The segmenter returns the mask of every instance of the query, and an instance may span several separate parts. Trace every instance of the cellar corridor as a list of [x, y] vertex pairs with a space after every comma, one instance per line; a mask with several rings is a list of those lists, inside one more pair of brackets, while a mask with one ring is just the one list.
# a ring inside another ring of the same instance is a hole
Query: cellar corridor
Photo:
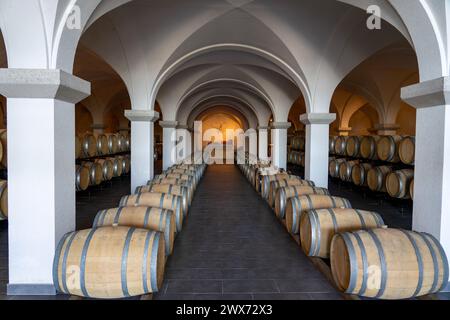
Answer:
[[341, 299], [341, 297], [318, 270], [313, 266], [278, 221], [273, 213], [235, 166], [216, 165], [208, 167], [203, 179], [199, 185], [184, 228], [176, 240], [174, 255], [169, 258], [166, 271], [166, 280], [162, 290], [154, 299], [187, 299], [192, 300], [221, 299], [244, 300], [259, 299]]

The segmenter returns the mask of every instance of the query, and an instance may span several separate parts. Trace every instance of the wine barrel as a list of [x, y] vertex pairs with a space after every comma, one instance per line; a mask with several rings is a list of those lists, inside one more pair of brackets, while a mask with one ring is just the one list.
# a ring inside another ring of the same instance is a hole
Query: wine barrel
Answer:
[[268, 198], [268, 202], [271, 207], [274, 208], [275, 204], [276, 197], [278, 189], [282, 187], [298, 186], [313, 187], [315, 186], [313, 182], [312, 181], [304, 180], [297, 178], [293, 178], [295, 179], [285, 179], [273, 181], [270, 182], [269, 194]]
[[98, 159], [97, 158], [96, 163], [98, 163], [102, 166], [103, 178], [104, 181], [109, 181], [113, 178], [114, 174], [114, 168], [113, 164], [110, 160], [106, 159]]
[[131, 169], [131, 164], [129, 156], [120, 156], [119, 158], [121, 159], [123, 167], [122, 166], [122, 170], [123, 174], [127, 174], [130, 173]]
[[398, 152], [398, 146], [403, 137], [399, 136], [382, 136], [378, 142], [377, 143], [377, 155], [380, 160], [383, 161], [391, 162], [396, 163], [400, 161], [400, 160]]
[[306, 255], [313, 257], [317, 257], [329, 259], [331, 243], [334, 236], [339, 233], [378, 228], [384, 227], [384, 221], [378, 213], [352, 209], [323, 209], [319, 210], [311, 210], [302, 215], [300, 223], [300, 236], [302, 248]]
[[392, 172], [392, 168], [388, 166], [380, 166], [382, 167], [377, 167], [370, 169], [367, 175], [367, 180], [370, 190], [377, 192], [386, 192], [386, 179], [388, 175], [388, 174]]
[[297, 176], [291, 175], [286, 174], [288, 173], [282, 173], [280, 174], [272, 175], [262, 176], [261, 183], [261, 195], [267, 202], [269, 198], [270, 188], [270, 186], [271, 182], [279, 180], [290, 180], [294, 179], [301, 180], [301, 178]]
[[162, 285], [166, 260], [164, 236], [159, 232], [127, 227], [104, 227], [70, 233], [64, 236], [57, 248], [54, 261], [53, 274], [54, 284], [58, 292], [88, 298], [115, 299], [148, 294], [158, 292]]
[[299, 225], [301, 217], [304, 212], [316, 209], [343, 208], [352, 208], [351, 203], [347, 199], [338, 197], [334, 197], [322, 195], [304, 195], [306, 196], [294, 197], [287, 200], [285, 217], [286, 221], [286, 228], [291, 234], [296, 235], [299, 233]]
[[91, 186], [96, 186], [100, 185], [103, 181], [103, 170], [102, 166], [98, 163], [88, 162], [83, 162], [82, 165], [88, 168], [88, 169], [90, 173], [89, 177]]
[[355, 185], [360, 186], [367, 186], [367, 177], [369, 170], [373, 168], [371, 164], [367, 163], [362, 163], [355, 165], [352, 170], [352, 180]]
[[173, 178], [164, 178], [160, 179], [155, 179], [151, 181], [149, 181], [147, 186], [151, 186], [155, 184], [169, 185], [173, 185], [184, 186], [188, 188], [189, 200], [190, 204], [191, 203], [193, 199], [194, 191], [192, 183], [187, 182], [189, 181]]
[[0, 180], [0, 221], [8, 219], [8, 186], [7, 181], [3, 180]]
[[118, 152], [126, 152], [127, 150], [126, 138], [121, 134], [119, 133], [116, 134], [118, 147]]
[[346, 156], [346, 147], [348, 139], [348, 137], [346, 136], [338, 136], [335, 143], [335, 153], [338, 155]]
[[113, 169], [113, 177], [119, 177], [122, 175], [123, 171], [123, 162], [121, 158], [122, 157], [116, 157], [112, 158], [108, 158], [108, 160], [112, 163]]
[[1, 129], [0, 132], [0, 142], [2, 146], [2, 154], [1, 161], [0, 163], [2, 168], [6, 169], [8, 165], [8, 159], [7, 134], [7, 130], [5, 129]]
[[75, 159], [79, 159], [82, 153], [82, 149], [81, 142], [80, 138], [77, 136], [75, 136]]
[[185, 181], [193, 187], [195, 191], [196, 187], [195, 180], [193, 175], [189, 174], [168, 173], [167, 173], [164, 173], [160, 175], [155, 177], [157, 179], [172, 178], [179, 179], [183, 181]]
[[277, 189], [275, 198], [274, 202], [275, 212], [277, 217], [282, 220], [285, 218], [286, 205], [288, 200], [293, 197], [298, 197], [308, 195], [330, 195], [328, 189], [305, 186], [290, 186], [288, 187], [284, 187]]
[[296, 136], [292, 138], [292, 143], [291, 148], [294, 150], [304, 150], [305, 148], [305, 137], [300, 136]]
[[329, 161], [329, 173], [332, 178], [336, 178], [339, 177], [339, 171], [340, 165], [346, 161], [345, 159], [331, 159], [333, 160]]
[[109, 154], [108, 139], [106, 135], [102, 134], [98, 134], [97, 136], [96, 134], [97, 146], [97, 154], [101, 156], [107, 155]]
[[151, 192], [147, 193], [143, 193], [136, 195], [131, 195], [123, 197], [120, 202], [119, 207], [154, 207], [163, 209], [172, 210], [175, 215], [176, 224], [177, 232], [181, 232], [184, 218], [184, 214], [182, 206], [182, 198], [178, 196], [162, 193]]
[[410, 198], [410, 185], [414, 177], [414, 170], [410, 169], [404, 169], [406, 170], [401, 170], [393, 172], [388, 175], [386, 179], [386, 188], [389, 195], [394, 198], [405, 199]]
[[393, 229], [375, 229], [350, 233], [343, 233], [335, 236], [332, 241], [331, 248], [331, 268], [333, 277], [338, 288], [346, 293], [370, 298], [387, 299], [406, 299], [439, 292], [448, 284], [448, 261], [442, 246], [433, 236], [427, 234]]
[[414, 178], [413, 178], [410, 185], [410, 191], [409, 189], [410, 198], [414, 200]]
[[360, 154], [362, 158], [372, 160], [378, 160], [377, 151], [377, 142], [379, 141], [381, 137], [379, 136], [365, 136], [361, 138], [360, 149]]
[[137, 228], [160, 232], [164, 234], [166, 252], [166, 256], [173, 254], [173, 246], [175, 238], [175, 232], [176, 226], [175, 217], [172, 211], [164, 209], [148, 207], [121, 207], [99, 211], [94, 220], [93, 228], [112, 226], [132, 227]]
[[82, 155], [80, 155], [84, 158], [89, 158], [93, 157], [97, 155], [97, 142], [95, 136], [91, 134], [86, 134], [81, 138], [82, 150]]
[[409, 165], [413, 165], [415, 161], [415, 138], [414, 136], [410, 136], [408, 137], [404, 137], [399, 144], [398, 148], [398, 152], [400, 160], [405, 164]]
[[329, 153], [332, 155], [336, 154], [335, 153], [336, 143], [336, 141], [338, 137], [336, 136], [330, 136], [329, 143]]
[[78, 166], [80, 165], [76, 166], [76, 176], [75, 174], [76, 180], [76, 190], [79, 191], [83, 191], [87, 190], [90, 184], [90, 172], [88, 168], [84, 166]]
[[111, 155], [115, 154], [119, 152], [119, 142], [116, 134], [106, 134], [108, 141], [108, 153]]
[[359, 157], [360, 153], [360, 151], [361, 137], [355, 136], [350, 136], [349, 138], [348, 136], [346, 147], [346, 154], [347, 156], [356, 158]]
[[196, 172], [186, 169], [170, 169], [165, 172], [168, 174], [178, 174], [184, 176], [182, 175], [192, 176], [193, 180], [193, 182], [196, 186], [198, 183], [198, 177], [196, 173]]
[[190, 203], [189, 194], [189, 188], [185, 186], [180, 185], [162, 184], [154, 184], [150, 186], [144, 186], [136, 188], [136, 194], [142, 193], [153, 192], [169, 194], [179, 196], [182, 198], [182, 203], [183, 211], [185, 216], [187, 216]]
[[342, 162], [339, 167], [339, 176], [341, 180], [347, 182], [351, 182], [352, 180], [352, 171], [354, 167], [355, 166], [359, 164], [359, 161], [344, 161], [346, 162]]

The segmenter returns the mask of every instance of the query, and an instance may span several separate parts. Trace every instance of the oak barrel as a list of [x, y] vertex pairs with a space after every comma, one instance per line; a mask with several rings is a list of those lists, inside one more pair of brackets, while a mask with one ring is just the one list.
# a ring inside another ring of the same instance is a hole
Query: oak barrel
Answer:
[[382, 137], [378, 136], [365, 136], [361, 138], [360, 149], [360, 154], [362, 158], [372, 160], [376, 160], [378, 159], [377, 152], [377, 143], [380, 139]]
[[343, 208], [352, 208], [350, 201], [344, 198], [328, 196], [324, 195], [304, 195], [306, 196], [294, 197], [287, 200], [285, 218], [286, 216], [286, 228], [290, 233], [295, 235], [299, 233], [299, 225], [301, 217], [304, 212], [316, 209]]
[[114, 174], [114, 168], [113, 164], [110, 160], [106, 159], [98, 159], [97, 158], [96, 163], [98, 163], [102, 166], [103, 176], [103, 180], [105, 181], [109, 181], [113, 178]]
[[336, 154], [335, 153], [336, 141], [338, 137], [336, 136], [330, 136], [329, 141], [329, 153], [332, 155]]
[[[170, 185], [175, 185], [184, 186], [188, 188], [189, 201], [190, 203], [192, 202], [194, 193], [192, 184], [187, 181], [179, 179], [173, 178], [163, 178], [159, 179], [155, 179], [149, 182], [147, 186], [151, 186], [155, 184]], [[139, 193], [141, 193], [144, 191], [146, 186], [142, 186], [144, 187], [140, 187], [143, 191]]]
[[410, 185], [414, 177], [414, 170], [410, 169], [405, 169], [403, 170], [396, 171], [389, 174], [386, 179], [386, 188], [389, 195], [394, 198], [405, 199], [410, 198]]
[[369, 170], [367, 177], [368, 186], [372, 191], [381, 192], [386, 192], [386, 181], [387, 177], [392, 171], [392, 167], [386, 166], [382, 166], [380, 167], [375, 167]]
[[[293, 180], [297, 179], [298, 180], [303, 180], [299, 177], [294, 175], [289, 175], [285, 173], [280, 174], [263, 176], [261, 180], [261, 196], [268, 201], [269, 197], [270, 189], [271, 182], [279, 180]], [[307, 184], [306, 180], [304, 183]]]
[[0, 180], [0, 221], [8, 219], [8, 184], [6, 180]]
[[409, 137], [404, 137], [399, 144], [398, 148], [398, 152], [400, 160], [405, 164], [409, 165], [413, 165], [415, 161], [415, 137], [413, 136], [407, 136]]
[[98, 163], [88, 162], [83, 162], [82, 165], [88, 168], [88, 169], [90, 173], [90, 184], [91, 186], [95, 186], [100, 185], [103, 181], [103, 170], [102, 166]]
[[322, 209], [320, 210], [311, 210], [302, 215], [300, 223], [300, 236], [302, 249], [308, 256], [317, 257], [328, 259], [330, 255], [330, 249], [332, 240], [335, 234], [354, 231], [378, 228], [384, 227], [384, 221], [378, 213], [352, 209]]
[[400, 161], [400, 160], [398, 152], [398, 146], [401, 141], [403, 138], [400, 136], [382, 136], [378, 142], [377, 143], [377, 154], [378, 158], [382, 161], [392, 162], [395, 163]]
[[119, 207], [100, 211], [96, 216], [93, 224], [93, 228], [112, 226], [132, 227], [154, 231], [163, 232], [165, 241], [166, 255], [172, 254], [175, 237], [176, 225], [175, 217], [172, 211], [164, 209], [151, 207]]
[[1, 167], [6, 169], [8, 165], [8, 157], [7, 130], [5, 129], [1, 129], [0, 132], [0, 142], [2, 146], [2, 155], [0, 163], [1, 163]]
[[106, 136], [108, 140], [108, 153], [111, 155], [115, 154], [119, 152], [119, 143], [118, 138], [116, 134], [106, 134]]
[[90, 185], [90, 172], [88, 168], [84, 166], [81, 166], [77, 165], [76, 168], [75, 178], [76, 182], [76, 190], [79, 191], [83, 191], [87, 190]]
[[113, 177], [119, 177], [122, 175], [123, 171], [123, 161], [121, 157], [115, 157], [113, 158], [108, 158], [109, 161], [111, 161], [113, 168]]
[[114, 299], [145, 295], [157, 292], [162, 286], [166, 258], [164, 236], [159, 232], [127, 227], [104, 227], [79, 231], [65, 235], [57, 247], [53, 267], [53, 281], [58, 292], [89, 298]]
[[335, 153], [338, 155], [346, 156], [346, 149], [348, 138], [347, 136], [338, 136], [335, 142]]
[[359, 161], [344, 161], [346, 162], [342, 162], [339, 167], [339, 176], [342, 181], [351, 182], [352, 180], [352, 171], [355, 166], [359, 164]]
[[369, 170], [373, 168], [371, 164], [367, 163], [360, 163], [356, 165], [355, 165], [352, 170], [352, 180], [355, 185], [360, 186], [367, 186], [367, 177]]
[[350, 136], [349, 138], [348, 136], [346, 147], [346, 155], [350, 157], [355, 157], [353, 158], [359, 157], [360, 153], [360, 148], [361, 140], [362, 138], [358, 136]]
[[275, 198], [274, 203], [274, 207], [276, 215], [280, 220], [285, 218], [286, 205], [288, 200], [293, 197], [298, 197], [308, 195], [330, 195], [329, 191], [324, 188], [319, 188], [307, 186], [291, 186], [287, 187], [284, 187], [277, 189]]
[[406, 299], [439, 292], [448, 284], [448, 261], [442, 246], [433, 236], [427, 234], [394, 229], [376, 229], [364, 231], [338, 234], [333, 238], [331, 246], [331, 268], [333, 277], [338, 288], [346, 293], [370, 298], [389, 299]]
[[125, 136], [119, 133], [116, 134], [118, 147], [118, 152], [126, 152], [127, 150], [127, 145]]
[[136, 194], [143, 193], [151, 192], [155, 192], [169, 194], [179, 196], [182, 198], [182, 204], [184, 215], [187, 216], [190, 203], [189, 192], [189, 187], [181, 185], [163, 184], [152, 184], [154, 185], [138, 187], [136, 190]]
[[81, 144], [82, 152], [81, 157], [85, 158], [89, 158], [93, 157], [97, 155], [97, 144], [96, 139], [94, 135], [89, 133], [84, 135], [81, 139]]
[[96, 134], [97, 146], [97, 154], [101, 156], [109, 154], [108, 139], [106, 135], [104, 134], [98, 134], [97, 136]]
[[182, 206], [182, 198], [178, 196], [169, 194], [153, 192], [148, 192], [135, 195], [131, 195], [123, 197], [120, 202], [119, 207], [154, 207], [163, 209], [172, 210], [175, 215], [176, 224], [177, 232], [181, 232], [184, 218], [184, 214]]
[[77, 136], [75, 136], [75, 159], [79, 159], [81, 155], [82, 151], [81, 141], [79, 137]]
[[332, 178], [336, 178], [339, 177], [339, 171], [340, 165], [346, 161], [345, 159], [333, 159], [329, 161], [329, 173]]
[[272, 208], [275, 206], [275, 201], [278, 189], [282, 187], [297, 186], [315, 187], [313, 181], [303, 180], [297, 177], [295, 178], [285, 179], [273, 181], [270, 182], [269, 194], [268, 198], [268, 202]]

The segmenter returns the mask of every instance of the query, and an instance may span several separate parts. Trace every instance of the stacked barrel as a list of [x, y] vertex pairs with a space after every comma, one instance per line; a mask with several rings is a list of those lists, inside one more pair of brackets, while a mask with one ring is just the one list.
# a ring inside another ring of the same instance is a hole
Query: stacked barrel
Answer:
[[380, 192], [388, 194], [390, 197], [400, 199], [413, 199], [414, 177], [415, 137], [409, 136], [352, 136], [348, 137], [340, 136], [338, 137], [330, 137], [330, 148], [329, 175], [333, 178], [337, 178], [345, 182], [352, 183], [357, 186], [369, 188], [372, 192]]
[[75, 140], [76, 156], [77, 161], [76, 172], [76, 191], [84, 191], [93, 186], [97, 186], [104, 182], [109, 181], [120, 176], [129, 174], [131, 167], [131, 163], [129, 154], [130, 148], [130, 137], [118, 133], [114, 134], [99, 134], [95, 135], [90, 133], [80, 136], [76, 136]]
[[194, 194], [207, 166], [182, 164], [172, 167], [143, 186], [137, 188], [134, 194], [122, 198], [117, 208], [106, 209], [97, 213], [92, 228], [67, 234], [61, 241], [56, 249], [53, 274], [55, 287], [62, 293], [88, 298], [109, 299], [148, 295], [159, 291], [164, 278], [166, 260], [173, 253], [175, 237], [182, 231], [183, 223], [187, 217]]
[[[431, 235], [415, 232], [388, 228], [378, 213], [355, 209], [347, 199], [330, 195], [329, 190], [315, 186], [314, 182], [303, 180], [299, 177], [282, 172], [274, 172], [267, 174], [262, 174], [256, 184], [255, 189], [273, 210], [276, 216], [290, 234], [297, 242], [306, 255], [313, 260], [325, 260], [324, 266], [329, 262], [334, 286], [346, 294], [379, 299], [406, 299], [436, 293], [443, 290], [448, 282], [449, 275], [447, 258], [441, 244]], [[356, 161], [349, 163], [338, 161], [333, 166], [335, 174], [348, 180], [351, 169], [360, 163]], [[249, 166], [243, 164], [240, 168], [253, 186], [255, 182], [248, 175]]]
[[288, 149], [288, 163], [291, 164], [300, 166], [304, 167], [305, 165], [305, 136], [303, 135], [298, 135], [290, 138], [290, 143]]
[[[0, 180], [0, 221], [7, 220], [8, 218], [8, 182], [5, 180]], [[0, 169], [7, 170], [7, 130], [3, 128], [0, 132]]]

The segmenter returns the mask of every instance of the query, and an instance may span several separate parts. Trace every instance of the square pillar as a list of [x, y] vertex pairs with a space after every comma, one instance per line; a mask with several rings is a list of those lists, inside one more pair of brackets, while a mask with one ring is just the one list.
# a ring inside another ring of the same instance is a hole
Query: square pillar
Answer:
[[190, 159], [192, 155], [192, 147], [193, 143], [192, 130], [186, 125], [178, 125], [176, 132], [177, 143], [176, 150], [176, 163], [181, 163]]
[[336, 114], [320, 113], [313, 114], [304, 114], [300, 117], [300, 121], [306, 125], [306, 130], [305, 175], [305, 179], [314, 181], [317, 187], [328, 188], [329, 147], [329, 138], [330, 124], [336, 120]]
[[177, 144], [177, 137], [176, 130], [178, 123], [177, 121], [160, 121], [159, 123], [163, 130], [163, 170], [166, 170], [173, 166], [177, 161], [177, 154], [176, 150]]
[[259, 159], [263, 161], [267, 161], [269, 157], [268, 156], [268, 133], [269, 127], [258, 127], [258, 155]]
[[450, 257], [450, 139], [450, 77], [445, 77], [410, 86], [402, 89], [402, 99], [417, 109], [416, 141], [415, 158], [414, 206], [413, 215], [413, 230], [429, 233], [436, 237], [441, 243], [448, 257]]
[[127, 110], [125, 113], [125, 117], [131, 121], [131, 164], [132, 168], [131, 175], [131, 191], [133, 192], [138, 186], [146, 185], [149, 180], [153, 179], [154, 175], [154, 122], [158, 120], [159, 116], [159, 113], [152, 110]]
[[291, 127], [291, 123], [287, 122], [288, 123], [272, 123], [272, 145], [273, 143], [272, 151], [272, 162], [275, 167], [286, 170], [287, 168], [287, 130]]
[[8, 176], [9, 208], [10, 214], [8, 223], [9, 241], [9, 274], [8, 295], [56, 295], [52, 274], [53, 260], [57, 245], [64, 234], [75, 230], [76, 215], [75, 196], [75, 104], [90, 95], [90, 84], [72, 75], [59, 70], [35, 69], [0, 69], [0, 93], [8, 98]]

